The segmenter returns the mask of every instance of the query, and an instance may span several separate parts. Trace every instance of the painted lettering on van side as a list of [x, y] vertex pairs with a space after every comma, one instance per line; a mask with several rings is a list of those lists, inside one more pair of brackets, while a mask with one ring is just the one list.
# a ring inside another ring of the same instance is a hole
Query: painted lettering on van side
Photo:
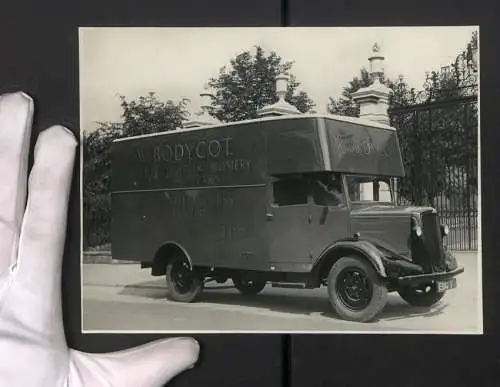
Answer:
[[164, 196], [167, 203], [168, 213], [167, 215], [176, 218], [188, 217], [191, 218], [203, 218], [207, 216], [220, 215], [224, 213], [231, 213], [236, 209], [235, 197], [231, 192], [218, 190], [209, 192], [200, 190], [192, 189], [194, 190], [178, 191], [168, 191], [164, 192]]
[[340, 156], [347, 154], [355, 154], [363, 156], [369, 156], [375, 154], [382, 157], [388, 158], [394, 156], [394, 150], [391, 146], [391, 142], [383, 142], [377, 147], [371, 136], [364, 136], [352, 134], [340, 135], [342, 134], [335, 134], [333, 138]]
[[246, 226], [242, 224], [237, 224], [230, 222], [226, 222], [216, 226], [215, 231], [215, 238], [220, 240], [227, 241], [237, 240], [245, 237], [249, 235], [249, 233]]
[[189, 179], [189, 184], [200, 185], [198, 186], [221, 184], [223, 174], [229, 172], [241, 172], [251, 170], [252, 161], [245, 159], [238, 159], [234, 160], [226, 160], [204, 164], [185, 164], [179, 165], [157, 164], [156, 163], [143, 166], [143, 172], [146, 182], [150, 184], [160, 181], [168, 181], [172, 183], [182, 183]]
[[369, 155], [376, 151], [375, 147], [371, 139], [361, 138], [357, 138], [352, 135], [343, 136], [339, 135], [335, 135], [335, 141], [337, 145], [337, 149], [340, 154], [353, 153], [361, 155]]
[[190, 190], [186, 192], [165, 192], [164, 196], [167, 203], [167, 217], [181, 221], [187, 219], [191, 222], [202, 222], [206, 220], [210, 222], [211, 226], [208, 231], [213, 239], [226, 241], [244, 237], [247, 233], [247, 227], [239, 222], [238, 218], [233, 216], [236, 209], [236, 199], [232, 192], [224, 191], [212, 191], [209, 193], [198, 190]]
[[232, 138], [225, 137], [220, 139], [205, 139], [190, 143], [160, 143], [149, 147], [141, 146], [136, 148], [136, 159], [141, 165], [142, 175], [145, 183], [150, 184], [161, 182], [173, 184], [183, 184], [204, 186], [222, 184], [222, 174], [250, 171], [252, 167], [252, 160], [234, 157]]
[[[226, 158], [233, 156], [232, 145], [233, 138], [228, 137], [219, 139], [205, 139], [190, 143], [170, 143], [162, 142], [146, 149], [150, 154], [148, 159], [154, 162], [179, 162], [184, 161]], [[139, 146], [136, 150], [136, 159], [141, 162], [146, 161], [145, 154], [145, 149]]]

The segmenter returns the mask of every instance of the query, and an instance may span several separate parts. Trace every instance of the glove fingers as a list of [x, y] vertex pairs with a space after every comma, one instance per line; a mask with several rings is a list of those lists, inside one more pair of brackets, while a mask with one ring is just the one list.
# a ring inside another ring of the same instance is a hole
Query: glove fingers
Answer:
[[28, 185], [29, 191], [27, 204], [20, 235], [18, 268], [16, 274], [16, 283], [39, 298], [40, 303], [46, 304], [59, 303], [60, 289], [61, 262], [65, 239], [68, 201], [70, 187], [73, 170], [76, 145], [75, 137], [65, 128], [58, 126], [54, 126], [42, 132], [39, 137], [35, 149], [35, 158]]
[[88, 385], [116, 387], [162, 387], [174, 377], [193, 366], [199, 355], [199, 345], [193, 338], [176, 338], [153, 342], [142, 346], [122, 351], [106, 354], [89, 354], [73, 351], [70, 370], [70, 385], [73, 381], [78, 385]]
[[34, 105], [30, 97], [23, 93], [14, 93], [0, 96], [0, 230], [0, 275], [6, 271], [15, 261], [17, 257], [17, 249], [20, 227], [26, 202], [27, 168]]

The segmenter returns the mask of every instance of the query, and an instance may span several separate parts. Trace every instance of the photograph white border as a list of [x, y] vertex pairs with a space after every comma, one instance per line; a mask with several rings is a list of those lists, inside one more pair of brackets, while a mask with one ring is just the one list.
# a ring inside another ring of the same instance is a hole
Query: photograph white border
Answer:
[[[386, 334], [410, 335], [484, 335], [483, 283], [482, 273], [483, 269], [482, 240], [482, 193], [481, 156], [481, 105], [480, 101], [481, 75], [480, 59], [478, 62], [478, 95], [477, 99], [478, 111], [478, 223], [477, 231], [478, 245], [477, 257], [478, 261], [477, 273], [478, 297], [476, 314], [478, 321], [478, 330], [471, 331], [465, 330], [451, 331], [415, 330], [369, 330], [330, 330], [326, 331], [318, 330], [303, 331], [299, 330], [181, 330], [171, 330], [167, 329], [161, 330], [84, 330], [84, 313], [83, 291], [84, 284], [83, 275], [84, 269], [83, 254], [83, 130], [79, 129], [80, 139], [79, 149], [80, 153], [80, 166], [79, 170], [80, 192], [80, 245], [80, 321], [82, 334], [150, 334], [183, 335], [220, 334], [230, 335], [241, 334], [298, 334], [302, 335], [331, 334], [388, 335]], [[81, 67], [78, 75], [80, 128], [83, 124], [81, 90]], [[79, 27], [79, 65], [82, 56], [81, 33], [87, 27]], [[344, 28], [390, 28], [390, 26], [358, 26], [356, 27], [341, 27]], [[474, 26], [478, 32], [478, 58], [480, 58], [480, 26]], [[435, 27], [433, 26], [414, 26], [410, 28], [427, 27]], [[293, 27], [275, 27], [283, 29], [293, 29]], [[112, 27], [117, 29], [121, 29], [129, 27]], [[467, 27], [457, 25], [452, 27]], [[371, 323], [364, 323], [369, 327]], [[168, 27], [157, 27], [163, 29]], [[224, 27], [229, 29], [234, 27]]]

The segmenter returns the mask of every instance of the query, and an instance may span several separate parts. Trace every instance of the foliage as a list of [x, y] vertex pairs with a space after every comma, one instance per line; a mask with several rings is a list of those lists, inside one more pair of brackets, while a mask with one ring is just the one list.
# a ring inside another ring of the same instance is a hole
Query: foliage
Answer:
[[111, 169], [110, 149], [113, 140], [121, 136], [122, 132], [121, 124], [107, 123], [100, 123], [98, 129], [92, 132], [83, 134], [83, 169], [82, 173], [83, 187], [83, 210], [84, 220], [83, 225], [84, 247], [99, 245], [108, 241], [109, 235], [109, 211], [110, 205], [108, 191]]
[[221, 69], [217, 77], [210, 78], [208, 86], [213, 92], [213, 98], [209, 113], [222, 122], [229, 122], [257, 118], [257, 111], [266, 105], [277, 102], [275, 79], [280, 73], [288, 73], [290, 78], [287, 93], [285, 100], [296, 107], [300, 111], [304, 113], [312, 109], [315, 105], [306, 92], [297, 90], [300, 85], [296, 78], [290, 71], [293, 66], [293, 62], [283, 62], [281, 57], [273, 51], [268, 56], [261, 47], [257, 46], [254, 56], [250, 51], [245, 51], [230, 60], [230, 67], [226, 66]]
[[[477, 37], [475, 33], [464, 51], [457, 56], [454, 62], [438, 71], [427, 73], [423, 89], [417, 92], [403, 83], [395, 83], [392, 101], [393, 122], [399, 131], [407, 175], [401, 182], [401, 194], [415, 203], [426, 203], [435, 205], [436, 198], [447, 199], [452, 207], [472, 208], [471, 200], [478, 192], [477, 167], [477, 132], [478, 128], [477, 105], [477, 72], [472, 63], [472, 47], [477, 44]], [[420, 106], [419, 111], [412, 110], [411, 106]]]
[[120, 97], [122, 110], [122, 121], [117, 123], [104, 122], [98, 123], [95, 131], [83, 134], [83, 203], [85, 247], [109, 243], [110, 215], [110, 203], [109, 188], [111, 177], [111, 147], [113, 140], [123, 137], [173, 130], [181, 126], [183, 121], [187, 119], [186, 101], [182, 100], [178, 104], [171, 101], [163, 102], [158, 100], [154, 93], [150, 93], [145, 97], [141, 97], [136, 100], [128, 101], [124, 96]]
[[128, 101], [125, 97], [121, 96], [121, 106], [123, 111], [122, 115], [123, 121], [122, 126], [124, 136], [130, 136], [169, 131], [182, 127], [182, 123], [188, 118], [187, 107], [188, 100], [184, 99], [177, 103], [170, 100], [165, 102], [159, 101], [154, 93], [150, 93], [146, 96], [141, 96], [136, 100]]
[[359, 105], [354, 102], [352, 95], [354, 93], [360, 89], [368, 86], [372, 83], [372, 79], [368, 71], [364, 68], [361, 68], [359, 77], [355, 75], [353, 78], [344, 89], [340, 98], [336, 99], [329, 97], [329, 103], [327, 108], [329, 113], [332, 114], [344, 116], [358, 117], [360, 113]]

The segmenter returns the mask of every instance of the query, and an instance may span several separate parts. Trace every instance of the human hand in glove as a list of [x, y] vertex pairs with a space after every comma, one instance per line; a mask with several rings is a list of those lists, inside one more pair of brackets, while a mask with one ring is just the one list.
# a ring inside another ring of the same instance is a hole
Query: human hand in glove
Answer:
[[179, 373], [191, 367], [198, 359], [199, 347], [196, 341], [190, 338], [178, 338], [159, 341], [128, 350], [105, 354], [87, 354], [67, 347], [62, 320], [61, 295], [61, 273], [69, 193], [77, 142], [71, 132], [60, 126], [54, 126], [42, 132], [37, 140], [34, 155], [34, 164], [28, 181], [27, 172], [31, 127], [34, 107], [31, 98], [22, 93], [0, 95], [0, 386], [53, 387], [161, 387]]

